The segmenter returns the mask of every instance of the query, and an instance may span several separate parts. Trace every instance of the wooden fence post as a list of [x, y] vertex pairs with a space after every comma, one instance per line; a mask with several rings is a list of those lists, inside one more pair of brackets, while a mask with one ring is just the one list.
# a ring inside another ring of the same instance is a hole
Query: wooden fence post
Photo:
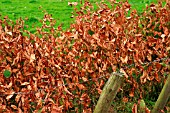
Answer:
[[114, 98], [115, 98], [116, 95], [118, 90], [123, 82], [124, 77], [123, 73], [112, 73], [111, 77], [109, 79], [105, 85], [99, 99], [95, 108], [94, 113], [108, 113], [108, 111], [110, 108]]
[[163, 88], [158, 98], [152, 111], [150, 112], [153, 113], [161, 113], [161, 111], [165, 106], [170, 96], [170, 74], [169, 74], [164, 86], [163, 87]]

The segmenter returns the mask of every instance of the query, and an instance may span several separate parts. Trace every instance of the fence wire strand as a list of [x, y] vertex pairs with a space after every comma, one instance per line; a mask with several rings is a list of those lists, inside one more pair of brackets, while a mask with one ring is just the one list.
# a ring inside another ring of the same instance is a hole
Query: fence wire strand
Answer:
[[[16, 92], [10, 93], [6, 94], [8, 93], [4, 94], [0, 94], [0, 97], [4, 96], [15, 95], [24, 95], [33, 94], [43, 91], [47, 90], [46, 89], [40, 88], [36, 91], [32, 91], [24, 92]], [[57, 86], [52, 87], [52, 88], [56, 88], [60, 87], [67, 86], [74, 84], [82, 84], [86, 83], [90, 81], [93, 81], [94, 79], [94, 78], [90, 78], [92, 79], [89, 79], [86, 81], [74, 83], [69, 83], [61, 84]], [[160, 59], [159, 59], [149, 62], [142, 63], [141, 65], [149, 65], [156, 62], [160, 62], [163, 61], [168, 60], [168, 62], [170, 62], [170, 58], [165, 57]], [[95, 78], [95, 81], [96, 81], [103, 78], [107, 77], [109, 75], [109, 76], [112, 75], [112, 74], [105, 74], [107, 75], [103, 75], [97, 78]], [[136, 64], [133, 64], [123, 67], [123, 69], [126, 69], [134, 66]], [[120, 74], [122, 72], [113, 72], [113, 74], [117, 74]]]

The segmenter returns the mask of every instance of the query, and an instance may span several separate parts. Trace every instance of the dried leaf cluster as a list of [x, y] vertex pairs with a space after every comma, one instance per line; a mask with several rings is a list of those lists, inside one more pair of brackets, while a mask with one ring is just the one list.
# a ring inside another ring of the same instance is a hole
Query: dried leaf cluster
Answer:
[[[56, 29], [54, 26], [56, 22], [49, 14], [45, 15], [42, 21], [43, 26], [41, 28], [37, 28], [37, 32], [34, 34], [24, 30], [24, 20], [18, 19], [15, 23], [6, 17], [0, 20], [0, 95], [0, 111], [8, 112], [12, 111], [25, 112], [36, 112], [40, 111], [45, 112], [69, 112], [72, 110], [76, 112], [92, 112], [93, 109], [106, 80], [96, 79], [102, 76], [109, 74], [114, 71], [120, 70], [125, 73], [126, 82], [120, 91], [123, 91], [125, 95], [129, 94], [130, 97], [134, 97], [136, 92], [140, 95], [140, 99], [149, 92], [144, 90], [142, 86], [146, 84], [150, 87], [156, 83], [160, 83], [166, 79], [167, 66], [169, 62], [169, 59], [162, 62], [155, 62], [150, 65], [142, 65], [146, 62], [151, 62], [158, 59], [170, 57], [170, 3], [168, 3], [164, 6], [160, 3], [156, 5], [152, 4], [146, 8], [146, 9], [143, 13], [139, 15], [136, 10], [131, 11], [129, 2], [119, 3], [112, 2], [110, 7], [103, 3], [97, 4], [98, 9], [94, 10], [93, 6], [88, 2], [85, 2], [84, 6], [75, 14], [75, 23], [66, 31], [62, 31], [61, 25]], [[22, 94], [16, 93], [14, 92], [22, 92]], [[130, 89], [126, 87], [130, 85]], [[44, 90], [37, 91], [42, 88]], [[129, 68], [128, 65], [132, 65]], [[92, 79], [92, 81], [87, 80]]]

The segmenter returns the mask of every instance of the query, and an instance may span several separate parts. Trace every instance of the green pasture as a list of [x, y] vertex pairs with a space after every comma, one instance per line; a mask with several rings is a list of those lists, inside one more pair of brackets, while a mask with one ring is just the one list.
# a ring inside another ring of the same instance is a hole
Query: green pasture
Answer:
[[[41, 24], [39, 21], [43, 18], [44, 14], [48, 12], [48, 13], [53, 15], [51, 16], [57, 21], [57, 25], [61, 25], [60, 24], [64, 27], [62, 28], [65, 29], [69, 27], [71, 22], [75, 21], [74, 20], [73, 18], [70, 18], [74, 9], [75, 8], [70, 6], [69, 7], [68, 2], [78, 2], [78, 4], [77, 8], [78, 8], [83, 4], [80, 4], [80, 0], [0, 0], [0, 14], [3, 19], [4, 16], [8, 16], [11, 20], [15, 21], [17, 19], [21, 17], [23, 19], [27, 18], [29, 20], [25, 20], [25, 25], [27, 25], [30, 27], [28, 28], [31, 32], [35, 32], [35, 28], [38, 26], [41, 26]], [[129, 0], [129, 2], [131, 5], [133, 9], [137, 9], [141, 13], [146, 4], [149, 4], [153, 2], [155, 2], [158, 0]], [[97, 1], [99, 2], [100, 0], [88, 0], [93, 3], [94, 3]]]

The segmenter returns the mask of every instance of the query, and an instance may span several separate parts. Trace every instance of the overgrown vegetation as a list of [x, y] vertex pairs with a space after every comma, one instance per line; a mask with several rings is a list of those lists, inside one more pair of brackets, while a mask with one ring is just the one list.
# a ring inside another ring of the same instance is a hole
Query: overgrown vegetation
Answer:
[[[17, 112], [21, 111], [26, 112], [91, 112], [93, 111], [103, 87], [109, 76], [102, 77], [105, 75], [109, 75], [114, 71], [119, 71], [124, 72], [126, 80], [123, 86], [120, 90], [113, 104], [114, 108], [119, 112], [129, 112], [133, 111], [132, 106], [141, 99], [145, 100], [147, 105], [155, 102], [167, 77], [170, 53], [170, 3], [167, 3], [164, 7], [161, 3], [148, 5], [143, 13], [139, 13], [135, 10], [131, 9], [131, 5], [127, 2], [112, 2], [109, 4], [113, 7], [109, 7], [104, 3], [98, 3], [95, 11], [93, 5], [89, 2], [85, 2], [80, 10], [76, 10], [75, 17], [75, 23], [71, 24], [70, 28], [65, 31], [63, 31], [61, 26], [55, 27], [56, 21], [51, 14], [45, 14], [43, 19], [41, 22], [42, 27], [37, 27], [37, 31], [33, 33], [26, 30], [24, 20], [21, 18], [14, 22], [7, 17], [0, 19], [0, 90], [0, 111], [5, 112]], [[152, 108], [152, 104], [148, 107]], [[31, 19], [33, 20], [39, 22], [35, 19]], [[21, 93], [14, 93], [16, 92], [23, 92]]]

